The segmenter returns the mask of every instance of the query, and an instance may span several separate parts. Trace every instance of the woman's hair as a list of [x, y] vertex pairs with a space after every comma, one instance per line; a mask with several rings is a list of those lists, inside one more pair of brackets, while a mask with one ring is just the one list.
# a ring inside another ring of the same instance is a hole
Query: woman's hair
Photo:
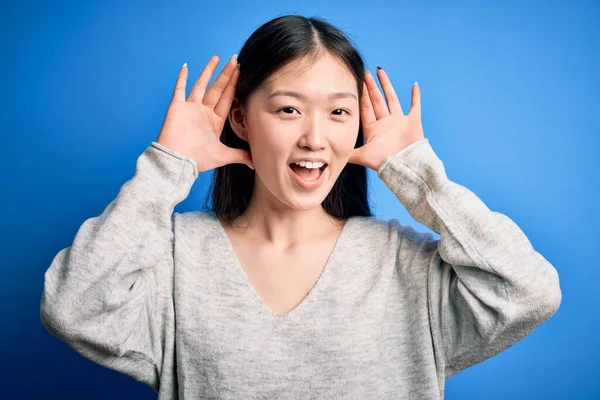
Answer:
[[[286, 15], [275, 18], [259, 27], [248, 39], [239, 53], [240, 74], [237, 83], [235, 95], [242, 106], [246, 105], [248, 99], [270, 75], [290, 62], [299, 59], [308, 60], [307, 66], [313, 65], [324, 52], [328, 52], [342, 61], [355, 77], [360, 100], [362, 94], [364, 69], [362, 57], [343, 32], [324, 20], [316, 17], [308, 18], [298, 15]], [[210, 208], [217, 216], [230, 223], [245, 211], [251, 198], [255, 181], [254, 172], [243, 164], [231, 164], [216, 168], [208, 200], [212, 201]], [[352, 216], [371, 216], [367, 187], [367, 169], [359, 164], [348, 163], [344, 168], [322, 204], [327, 213], [336, 219], [346, 219]], [[250, 150], [248, 143], [236, 135], [227, 118], [221, 136], [221, 141], [229, 147]], [[355, 148], [364, 144], [364, 137], [361, 122]]]

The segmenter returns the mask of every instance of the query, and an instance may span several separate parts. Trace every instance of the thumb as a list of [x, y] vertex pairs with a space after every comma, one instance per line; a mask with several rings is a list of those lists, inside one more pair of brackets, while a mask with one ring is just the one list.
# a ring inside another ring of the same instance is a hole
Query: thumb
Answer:
[[355, 148], [350, 155], [348, 162], [351, 163], [362, 165], [364, 165], [364, 152], [362, 147], [358, 147], [360, 148]]
[[224, 148], [222, 154], [222, 161], [224, 165], [239, 163], [241, 164], [245, 164], [254, 170], [254, 166], [251, 155], [248, 151], [241, 149], [232, 148], [224, 145]]

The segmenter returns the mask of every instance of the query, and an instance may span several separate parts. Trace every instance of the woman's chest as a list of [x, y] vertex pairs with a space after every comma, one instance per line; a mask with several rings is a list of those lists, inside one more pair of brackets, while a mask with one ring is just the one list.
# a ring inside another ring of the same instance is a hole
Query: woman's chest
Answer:
[[390, 389], [386, 384], [391, 376], [396, 381], [422, 367], [419, 363], [425, 356], [405, 352], [411, 349], [426, 349], [427, 337], [422, 329], [425, 320], [417, 322], [396, 305], [392, 306], [388, 297], [390, 281], [382, 277], [369, 280], [370, 286], [358, 284], [333, 284], [310, 301], [286, 316], [277, 317], [247, 296], [246, 288], [236, 279], [222, 277], [212, 280], [208, 278], [202, 283], [177, 285], [175, 332], [179, 384], [184, 388], [202, 381], [203, 387], [214, 392], [204, 394], [208, 397], [216, 394], [231, 393], [230, 398], [238, 398], [247, 392], [273, 399], [292, 390], [296, 399], [314, 397], [316, 388], [322, 388], [321, 397], [368, 398], [374, 394], [379, 398], [378, 391]]
[[370, 387], [369, 379], [375, 372], [365, 374], [377, 366], [381, 355], [379, 337], [383, 321], [383, 313], [372, 312], [367, 314], [355, 309], [354, 315], [348, 310], [339, 309], [327, 317], [320, 316], [311, 309], [311, 313], [290, 314], [293, 318], [275, 317], [246, 304], [236, 308], [208, 305], [198, 296], [198, 312], [191, 314], [192, 308], [185, 307], [177, 313], [176, 329], [177, 357], [180, 370], [179, 376], [182, 387], [192, 384], [194, 379], [200, 379], [216, 393], [230, 392], [235, 394], [230, 398], [238, 398], [245, 393], [261, 394], [264, 398], [275, 398], [284, 393], [294, 392], [295, 398], [308, 398], [315, 395], [309, 388], [319, 387], [327, 390], [323, 395], [344, 393], [346, 383], [351, 381], [360, 388]]
[[[329, 260], [313, 288], [299, 305], [283, 316], [278, 316], [262, 302], [241, 267], [229, 253], [225, 257], [208, 244], [194, 254], [183, 254], [176, 249], [174, 279], [175, 332], [178, 379], [183, 388], [200, 381], [217, 393], [261, 393], [266, 397], [277, 397], [276, 390], [289, 391], [290, 382], [298, 383], [293, 388], [323, 387], [330, 391], [322, 395], [346, 393], [348, 382], [354, 383], [354, 393], [365, 388], [363, 399], [383, 387], [370, 379], [385, 379], [395, 367], [398, 374], [415, 369], [414, 363], [425, 357], [410, 357], [400, 353], [406, 349], [426, 349], [426, 312], [422, 321], [416, 321], [410, 307], [422, 308], [424, 304], [415, 304], [413, 296], [403, 288], [402, 281], [396, 275], [393, 260], [381, 262], [365, 253], [348, 249]], [[288, 262], [295, 267], [306, 263], [299, 258]], [[297, 398], [310, 397], [310, 393], [297, 392]], [[271, 387], [275, 392], [262, 392]], [[388, 366], [381, 369], [383, 359]], [[282, 275], [280, 283], [286, 280]]]
[[246, 245], [239, 243], [235, 248], [241, 279], [246, 280], [249, 289], [254, 293], [256, 298], [266, 308], [277, 316], [283, 316], [299, 306], [310, 293], [322, 276], [327, 264], [331, 250], [328, 246], [316, 245], [299, 251], [289, 252], [282, 252], [270, 251]]

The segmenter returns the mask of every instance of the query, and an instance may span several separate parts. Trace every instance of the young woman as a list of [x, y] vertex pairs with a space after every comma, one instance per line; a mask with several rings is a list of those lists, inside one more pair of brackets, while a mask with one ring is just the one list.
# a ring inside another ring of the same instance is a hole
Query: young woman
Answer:
[[[445, 379], [508, 348], [556, 312], [562, 299], [557, 270], [538, 252], [511, 218], [491, 210], [470, 190], [450, 180], [422, 129], [419, 85], [413, 85], [410, 109], [404, 111], [383, 68], [376, 70], [383, 94], [356, 50], [341, 31], [321, 19], [290, 15], [277, 18], [258, 28], [207, 89], [220, 58], [211, 57], [186, 99], [187, 66], [183, 65], [159, 136], [138, 158], [134, 174], [100, 216], [84, 221], [71, 246], [58, 252], [46, 274], [40, 314], [46, 328], [85, 357], [148, 384], [158, 392], [159, 399], [192, 398], [250, 399], [443, 399]], [[386, 221], [372, 216], [368, 205], [366, 167], [375, 170], [413, 217], [441, 235], [439, 240], [394, 220]], [[174, 213], [174, 207], [186, 197], [199, 173], [217, 168], [212, 193], [213, 212]]]

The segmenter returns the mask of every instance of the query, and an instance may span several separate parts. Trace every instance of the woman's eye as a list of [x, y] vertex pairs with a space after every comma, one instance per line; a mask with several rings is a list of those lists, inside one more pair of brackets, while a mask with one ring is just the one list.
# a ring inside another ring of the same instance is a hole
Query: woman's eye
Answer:
[[[334, 110], [335, 111], [333, 112], [338, 111], [344, 112], [349, 115], [350, 114], [347, 110], [343, 109], [338, 109]], [[339, 115], [343, 115], [341, 114], [335, 114], [339, 116]]]
[[[278, 113], [284, 110], [289, 110], [287, 111], [294, 110], [298, 111], [293, 107], [284, 107], [280, 109], [279, 108]], [[291, 112], [285, 112], [283, 113], [289, 114], [293, 114], [293, 111]]]
[[[287, 114], [293, 115], [293, 112], [298, 110], [293, 107], [287, 106], [289, 107], [284, 107], [278, 110], [277, 112], [279, 113], [283, 111], [286, 115]], [[334, 110], [334, 112], [335, 115], [339, 116], [343, 115], [343, 113], [350, 115], [350, 112], [344, 109], [338, 109]]]

